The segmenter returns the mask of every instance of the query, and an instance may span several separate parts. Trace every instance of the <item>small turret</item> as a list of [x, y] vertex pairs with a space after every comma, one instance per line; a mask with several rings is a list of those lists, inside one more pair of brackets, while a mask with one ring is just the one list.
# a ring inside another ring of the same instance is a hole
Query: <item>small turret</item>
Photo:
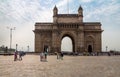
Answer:
[[79, 16], [83, 16], [83, 10], [81, 6], [80, 6], [78, 10], [78, 14]]
[[56, 16], [58, 14], [58, 10], [56, 6], [56, 4], [53, 10], [53, 16]]

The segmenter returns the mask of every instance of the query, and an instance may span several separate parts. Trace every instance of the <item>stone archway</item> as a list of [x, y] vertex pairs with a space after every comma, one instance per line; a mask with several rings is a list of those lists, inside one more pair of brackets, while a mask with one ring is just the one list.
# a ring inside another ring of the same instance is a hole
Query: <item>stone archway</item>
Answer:
[[[35, 37], [35, 52], [40, 52], [44, 51], [44, 44], [45, 45], [49, 46], [47, 47], [45, 47], [45, 51], [47, 49], [49, 49], [50, 53], [59, 52], [61, 51], [61, 41], [64, 36], [68, 36], [72, 39], [73, 47], [73, 52], [83, 52], [87, 50], [85, 49], [87, 49], [89, 45], [91, 45], [92, 51], [101, 52], [102, 43], [101, 42], [101, 34], [103, 30], [101, 28], [101, 23], [99, 22], [83, 22], [83, 11], [81, 7], [78, 9], [78, 13], [76, 14], [58, 14], [58, 10], [56, 6], [55, 6], [53, 10], [53, 22], [39, 22], [35, 23], [35, 31], [34, 29]], [[95, 37], [96, 38], [90, 37], [92, 36], [88, 37], [86, 36], [88, 36], [91, 35]]]

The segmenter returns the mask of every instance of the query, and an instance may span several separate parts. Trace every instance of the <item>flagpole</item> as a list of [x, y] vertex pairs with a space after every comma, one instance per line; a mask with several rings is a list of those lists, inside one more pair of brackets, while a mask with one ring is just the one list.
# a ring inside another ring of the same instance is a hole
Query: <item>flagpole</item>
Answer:
[[67, 5], [68, 15], [69, 13], [69, 0], [67, 0]]

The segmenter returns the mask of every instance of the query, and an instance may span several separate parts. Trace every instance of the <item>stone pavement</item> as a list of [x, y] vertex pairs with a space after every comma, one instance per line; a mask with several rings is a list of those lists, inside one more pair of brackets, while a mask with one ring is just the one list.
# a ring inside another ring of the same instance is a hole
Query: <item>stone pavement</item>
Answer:
[[87, 56], [66, 56], [65, 55], [64, 60], [58, 60], [57, 61], [56, 56], [48, 56], [48, 62], [40, 62], [40, 58], [39, 55], [27, 55], [25, 56], [24, 56], [22, 61], [13, 61], [13, 56], [0, 56], [0, 77], [120, 77], [120, 56]]

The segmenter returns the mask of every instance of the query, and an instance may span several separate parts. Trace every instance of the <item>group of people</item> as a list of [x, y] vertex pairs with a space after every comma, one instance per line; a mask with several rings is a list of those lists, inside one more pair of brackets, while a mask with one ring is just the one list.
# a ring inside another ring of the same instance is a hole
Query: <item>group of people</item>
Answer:
[[[40, 61], [45, 62], [47, 61], [47, 57], [48, 53], [46, 52], [41, 52], [40, 55]], [[64, 54], [61, 52], [56, 52], [57, 58], [58, 59], [64, 60], [63, 59]]]
[[[19, 51], [15, 51], [14, 56], [14, 61], [20, 60], [21, 61], [22, 60], [22, 56], [26, 55], [25, 54], [25, 52], [21, 51], [17, 52]], [[19, 59], [18, 57], [19, 54]]]
[[47, 52], [41, 52], [40, 55], [40, 61], [47, 61]]
[[57, 56], [57, 60], [58, 59], [64, 60], [63, 59], [64, 54], [61, 52], [56, 52]]

